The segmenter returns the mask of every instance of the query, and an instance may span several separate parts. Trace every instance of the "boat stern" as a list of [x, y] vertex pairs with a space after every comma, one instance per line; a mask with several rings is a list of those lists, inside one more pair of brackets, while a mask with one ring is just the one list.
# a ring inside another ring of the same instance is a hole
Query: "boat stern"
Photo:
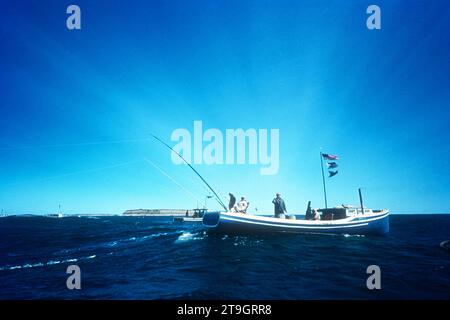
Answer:
[[389, 223], [389, 210], [387, 209], [383, 209], [379, 211], [380, 219], [376, 220], [377, 221], [372, 222], [371, 228], [370, 228], [373, 233], [378, 234], [385, 234], [389, 233], [389, 228], [390, 230]]
[[389, 231], [389, 209], [383, 209], [381, 210], [374, 210], [369, 214], [357, 215], [353, 221], [358, 222], [365, 223], [367, 227], [364, 227], [364, 234], [368, 234], [379, 235], [387, 234]]

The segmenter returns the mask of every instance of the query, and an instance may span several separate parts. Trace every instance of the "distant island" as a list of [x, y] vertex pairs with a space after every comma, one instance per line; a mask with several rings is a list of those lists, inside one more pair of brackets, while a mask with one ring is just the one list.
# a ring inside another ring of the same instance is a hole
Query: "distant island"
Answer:
[[129, 209], [131, 210], [126, 210], [122, 215], [131, 216], [184, 216], [193, 216], [194, 212], [194, 210], [184, 209]]

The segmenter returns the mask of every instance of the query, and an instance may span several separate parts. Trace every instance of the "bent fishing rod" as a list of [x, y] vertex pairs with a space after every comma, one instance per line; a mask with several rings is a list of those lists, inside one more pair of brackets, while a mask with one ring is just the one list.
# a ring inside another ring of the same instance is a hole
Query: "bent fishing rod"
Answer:
[[221, 200], [217, 194], [214, 190], [207, 182], [193, 167], [189, 162], [185, 160], [181, 154], [180, 154], [167, 144], [155, 135], [151, 134], [151, 136], [157, 140], [173, 152], [183, 160], [197, 175], [206, 185], [212, 192], [214, 195], [217, 201], [225, 210], [226, 211], [228, 211], [228, 209], [225, 205]]

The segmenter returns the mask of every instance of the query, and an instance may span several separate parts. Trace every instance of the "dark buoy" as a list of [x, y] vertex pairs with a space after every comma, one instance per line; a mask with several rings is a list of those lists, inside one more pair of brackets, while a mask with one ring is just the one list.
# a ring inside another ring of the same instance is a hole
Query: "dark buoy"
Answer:
[[444, 241], [440, 243], [440, 247], [448, 251], [450, 250], [450, 240], [445, 240], [447, 241]]

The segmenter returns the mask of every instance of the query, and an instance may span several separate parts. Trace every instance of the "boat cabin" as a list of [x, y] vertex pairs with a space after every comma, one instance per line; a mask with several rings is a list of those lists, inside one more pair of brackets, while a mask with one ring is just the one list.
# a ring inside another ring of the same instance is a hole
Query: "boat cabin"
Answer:
[[317, 210], [321, 213], [320, 218], [320, 220], [336, 220], [343, 219], [347, 217], [347, 209], [343, 208], [328, 208], [326, 209], [321, 209]]
[[204, 216], [205, 212], [209, 211], [208, 210], [204, 208], [200, 209], [195, 209], [193, 210], [194, 212], [192, 216], [194, 218], [202, 218]]
[[[361, 214], [361, 208], [351, 207], [336, 207], [334, 208], [320, 209], [316, 210], [320, 213], [320, 220], [336, 220], [343, 219], [359, 214]], [[370, 209], [364, 209], [364, 213], [367, 214], [372, 213], [374, 212]]]

